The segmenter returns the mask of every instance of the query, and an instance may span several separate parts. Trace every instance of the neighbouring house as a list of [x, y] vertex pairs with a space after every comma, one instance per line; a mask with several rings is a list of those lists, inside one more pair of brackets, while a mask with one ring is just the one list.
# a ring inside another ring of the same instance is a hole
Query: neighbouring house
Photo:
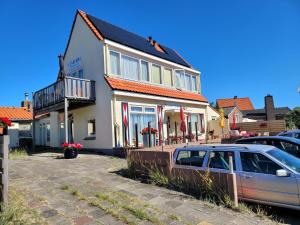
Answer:
[[144, 146], [145, 139], [140, 132], [149, 126], [158, 129], [155, 144], [160, 144], [183, 135], [181, 128], [184, 120], [186, 132], [194, 135], [197, 140], [205, 138], [208, 104], [207, 100], [201, 93], [201, 81], [200, 72], [192, 67], [185, 59], [174, 50], [158, 42], [152, 38], [144, 38], [97, 18], [82, 11], [78, 11], [74, 19], [71, 32], [63, 58], [60, 62], [60, 72], [56, 82], [34, 93], [34, 136], [35, 144], [54, 147], [58, 147], [65, 141], [82, 143], [85, 148], [99, 150], [103, 152], [112, 153], [114, 148], [133, 146]]
[[264, 98], [265, 103], [265, 107], [261, 109], [244, 110], [242, 111], [244, 115], [245, 118], [256, 120], [267, 120], [265, 121], [274, 120], [284, 120], [286, 115], [291, 111], [288, 107], [275, 107], [273, 97], [274, 96], [268, 95]]
[[207, 120], [208, 122], [214, 120], [218, 120], [220, 116], [219, 112], [214, 108], [213, 107], [209, 105], [207, 108]]
[[243, 122], [243, 114], [236, 105], [235, 107], [230, 107], [224, 108], [224, 116], [227, 120], [228, 119], [229, 124], [232, 124], [234, 121], [233, 117], [234, 118], [235, 116], [235, 123], [238, 123]]
[[238, 107], [238, 109], [242, 111], [245, 110], [254, 110], [254, 107], [249, 97], [238, 98], [237, 96], [234, 96], [234, 98], [230, 98], [218, 99], [216, 100], [216, 104], [217, 108], [223, 108], [234, 107]]
[[32, 122], [33, 116], [32, 114], [31, 103], [28, 99], [28, 94], [25, 94], [25, 101], [22, 102], [22, 107], [6, 107], [4, 106], [0, 107], [0, 117], [5, 117], [9, 118], [12, 122], [12, 126], [8, 127], [8, 135], [10, 135], [10, 147], [14, 148], [15, 147], [20, 147], [24, 146], [31, 147], [32, 143]]

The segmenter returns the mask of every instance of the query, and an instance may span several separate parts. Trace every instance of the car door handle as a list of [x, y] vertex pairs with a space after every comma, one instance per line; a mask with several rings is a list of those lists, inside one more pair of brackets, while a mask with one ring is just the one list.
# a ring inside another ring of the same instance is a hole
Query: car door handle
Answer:
[[254, 176], [248, 175], [244, 175], [242, 176], [246, 179], [249, 179], [253, 177]]

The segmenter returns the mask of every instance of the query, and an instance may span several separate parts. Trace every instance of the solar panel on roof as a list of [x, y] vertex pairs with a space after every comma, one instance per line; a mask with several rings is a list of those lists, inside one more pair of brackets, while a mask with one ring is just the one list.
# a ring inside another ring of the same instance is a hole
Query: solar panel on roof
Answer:
[[165, 46], [160, 45], [165, 51], [165, 53], [158, 51], [151, 45], [147, 39], [128, 31], [104, 21], [87, 14], [88, 17], [93, 24], [104, 37], [105, 38], [110, 40], [124, 45], [144, 52], [153, 55], [179, 64], [188, 67], [192, 67], [187, 62], [172, 49]]

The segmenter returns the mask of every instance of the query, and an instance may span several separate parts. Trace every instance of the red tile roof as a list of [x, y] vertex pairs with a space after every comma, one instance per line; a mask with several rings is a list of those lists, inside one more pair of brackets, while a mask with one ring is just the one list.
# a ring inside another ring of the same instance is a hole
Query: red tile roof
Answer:
[[153, 85], [140, 83], [137, 82], [124, 80], [110, 77], [105, 77], [106, 80], [110, 87], [115, 90], [119, 90], [133, 92], [137, 93], [153, 95], [167, 97], [181, 99], [196, 101], [203, 102], [207, 102], [207, 99], [203, 96], [199, 94], [193, 93], [188, 92], [175, 89], [165, 88]]
[[11, 120], [32, 120], [33, 117], [32, 112], [27, 110], [26, 108], [22, 107], [0, 107], [0, 117], [7, 117]]
[[252, 103], [250, 99], [251, 98], [246, 97], [244, 98], [233, 98], [221, 99], [217, 99], [217, 104], [220, 108], [224, 108], [237, 106], [240, 110], [254, 110], [253, 104]]

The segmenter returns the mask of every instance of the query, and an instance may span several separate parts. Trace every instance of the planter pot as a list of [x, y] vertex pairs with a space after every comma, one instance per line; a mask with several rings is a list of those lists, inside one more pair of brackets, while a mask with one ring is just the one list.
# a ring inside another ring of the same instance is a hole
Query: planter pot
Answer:
[[[146, 147], [150, 147], [149, 144], [149, 134], [144, 134], [143, 137], [143, 146]], [[151, 134], [151, 147], [155, 146], [155, 134]]]
[[65, 148], [64, 153], [64, 158], [67, 159], [72, 159], [77, 157], [78, 155], [78, 150], [75, 148]]

